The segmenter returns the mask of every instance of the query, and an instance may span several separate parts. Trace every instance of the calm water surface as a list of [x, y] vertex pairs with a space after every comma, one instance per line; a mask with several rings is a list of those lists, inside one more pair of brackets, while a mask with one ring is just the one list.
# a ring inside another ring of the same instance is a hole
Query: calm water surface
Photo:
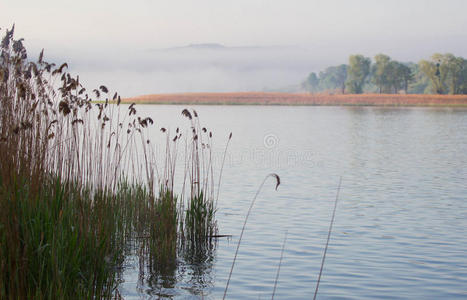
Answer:
[[[153, 282], [138, 276], [138, 260], [133, 256], [128, 257], [120, 290], [125, 299], [158, 298], [157, 293], [178, 299], [196, 298], [217, 299], [222, 297], [244, 217], [252, 198], [266, 174], [274, 172], [281, 176], [282, 185], [275, 192], [273, 180], [268, 181], [258, 199], [249, 220], [230, 285], [228, 299], [270, 299], [279, 262], [284, 234], [288, 233], [275, 299], [309, 299], [313, 296], [339, 179], [342, 175], [342, 185], [334, 226], [317, 299], [467, 299], [467, 109], [442, 108], [293, 107], [266, 106], [196, 106], [202, 123], [215, 133], [215, 155], [219, 161], [229, 133], [233, 132], [224, 170], [217, 215], [220, 234], [233, 234], [231, 239], [219, 239], [215, 251], [206, 257], [204, 263], [182, 264], [174, 274], [173, 288], [162, 288]], [[188, 121], [179, 114], [185, 106], [149, 106], [139, 106], [139, 110], [152, 117], [157, 125], [153, 132], [154, 139], [163, 140], [158, 128], [162, 126], [175, 130], [177, 126], [188, 128]]]

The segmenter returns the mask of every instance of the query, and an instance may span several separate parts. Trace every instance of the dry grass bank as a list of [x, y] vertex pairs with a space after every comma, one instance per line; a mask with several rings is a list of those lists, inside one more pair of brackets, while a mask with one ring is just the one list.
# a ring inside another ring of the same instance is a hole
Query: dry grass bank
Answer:
[[229, 93], [191, 93], [169, 94], [159, 94], [145, 95], [124, 99], [124, 102], [130, 103], [153, 104], [201, 104], [224, 105], [345, 105], [390, 106], [467, 106], [467, 95], [421, 95], [410, 94], [406, 95], [400, 94], [347, 94], [343, 95], [339, 94], [335, 95], [323, 94], [293, 93], [246, 92], [233, 92]]

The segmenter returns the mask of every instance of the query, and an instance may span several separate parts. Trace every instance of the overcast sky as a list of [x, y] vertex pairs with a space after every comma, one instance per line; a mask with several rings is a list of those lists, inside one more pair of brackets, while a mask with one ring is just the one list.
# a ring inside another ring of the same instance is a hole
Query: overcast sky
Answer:
[[[0, 27], [4, 29], [16, 23], [16, 37], [24, 37], [29, 51], [36, 54], [41, 48], [46, 48], [46, 57], [52, 60], [69, 62], [73, 70], [88, 78], [88, 84], [108, 83], [127, 95], [162, 92], [255, 90], [285, 86], [297, 83], [311, 71], [318, 71], [331, 64], [346, 63], [349, 54], [360, 53], [371, 57], [381, 52], [401, 61], [417, 61], [436, 52], [450, 52], [458, 56], [467, 57], [467, 1], [463, 0], [389, 0], [293, 0], [283, 1], [237, 0], [233, 1], [213, 0], [163, 0], [102, 1], [74, 0], [46, 0], [36, 1], [14, 0], [0, 0]], [[229, 48], [223, 49], [166, 49], [201, 43], [219, 43]]]

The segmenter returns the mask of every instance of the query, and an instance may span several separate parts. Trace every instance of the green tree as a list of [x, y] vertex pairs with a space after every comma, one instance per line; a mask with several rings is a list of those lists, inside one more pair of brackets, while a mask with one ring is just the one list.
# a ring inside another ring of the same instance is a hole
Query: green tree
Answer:
[[384, 91], [386, 91], [388, 86], [388, 67], [390, 63], [391, 60], [389, 56], [383, 54], [379, 54], [374, 57], [375, 61], [375, 63], [372, 67], [372, 79], [373, 83], [377, 86], [380, 94]]
[[390, 61], [387, 67], [386, 76], [386, 81], [388, 86], [389, 86], [393, 93], [398, 93], [402, 88], [407, 94], [409, 84], [414, 78], [410, 67], [396, 61]]
[[429, 79], [430, 85], [430, 92], [437, 94], [442, 94], [444, 89], [441, 81], [439, 67], [440, 65], [434, 62], [425, 60], [421, 60], [419, 63], [419, 67], [421, 71]]
[[320, 80], [316, 74], [317, 73], [311, 72], [313, 73], [310, 73], [306, 80], [302, 83], [302, 87], [307, 91], [311, 92], [312, 93], [317, 92], [319, 88]]
[[467, 94], [467, 60], [465, 59], [463, 59], [462, 66], [462, 70], [460, 73], [461, 83], [459, 89], [459, 93], [462, 94]]
[[409, 83], [408, 91], [407, 92], [411, 94], [425, 94], [430, 92], [430, 81], [426, 74], [420, 70], [420, 68], [419, 64], [415, 63], [409, 63], [406, 65], [410, 68], [412, 75], [413, 73], [413, 78]]
[[431, 91], [438, 94], [458, 94], [463, 92], [465, 65], [466, 65], [465, 60], [461, 57], [456, 57], [451, 54], [442, 54], [436, 53], [432, 55], [431, 60], [423, 60], [419, 62], [420, 70], [430, 79]]
[[337, 66], [327, 67], [324, 71], [320, 72], [319, 79], [320, 77], [320, 86], [322, 90], [334, 90], [339, 89], [342, 94], [344, 94], [346, 85], [345, 85], [347, 77], [347, 65], [343, 64]]
[[464, 78], [465, 69], [466, 61], [461, 57], [456, 57], [451, 54], [445, 54], [443, 57], [442, 63], [446, 65], [446, 85], [448, 89], [449, 94], [460, 94], [464, 91], [462, 91], [465, 79]]
[[361, 55], [351, 55], [349, 58], [349, 64], [347, 72], [347, 78], [346, 85], [350, 93], [359, 94], [363, 92], [363, 87], [366, 79], [369, 74], [370, 69], [371, 61], [370, 59]]
[[408, 93], [409, 85], [409, 84], [415, 80], [414, 74], [410, 66], [405, 64], [401, 64], [399, 72], [400, 72], [400, 74], [402, 82], [402, 86], [406, 94]]

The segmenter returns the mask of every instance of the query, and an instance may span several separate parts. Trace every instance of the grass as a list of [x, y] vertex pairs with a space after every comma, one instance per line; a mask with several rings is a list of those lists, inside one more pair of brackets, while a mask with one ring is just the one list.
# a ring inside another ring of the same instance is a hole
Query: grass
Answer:
[[186, 104], [209, 105], [327, 105], [332, 106], [336, 105], [349, 106], [467, 106], [467, 95], [441, 95], [397, 94], [320, 94], [298, 93], [247, 92], [233, 92], [229, 93], [193, 93], [171, 94], [160, 94], [146, 95], [123, 99], [123, 102], [131, 103], [150, 104]]
[[[154, 124], [152, 118], [139, 115], [135, 104], [122, 108], [119, 95], [102, 86], [88, 93], [78, 79], [66, 72], [67, 64], [56, 65], [43, 61], [43, 50], [36, 63], [30, 60], [21, 40], [14, 40], [14, 28], [7, 30], [0, 46], [0, 151], [2, 155], [0, 162], [0, 299], [121, 299], [117, 286], [122, 275], [125, 256], [130, 252], [138, 256], [142, 277], [146, 271], [150, 287], [172, 288], [177, 280], [176, 272], [181, 259], [194, 267], [194, 274], [204, 271], [202, 263], [211, 261], [218, 233], [216, 215], [223, 165], [216, 179], [212, 155], [213, 143], [212, 132], [201, 125], [198, 113], [194, 110], [183, 109], [182, 114], [189, 122], [189, 129], [183, 133], [178, 127], [173, 135], [168, 128], [159, 128], [165, 135], [165, 151], [160, 164], [157, 160], [155, 145], [149, 138], [148, 128]], [[243, 225], [224, 294], [225, 298], [247, 221], [256, 199], [267, 178], [276, 178], [276, 189], [280, 182], [279, 175], [271, 174], [266, 177], [252, 201]], [[174, 190], [180, 147], [183, 152], [183, 188], [178, 193]], [[243, 95], [242, 101], [233, 103], [263, 103], [266, 94], [254, 94], [252, 102], [249, 94]], [[276, 94], [267, 94], [267, 104], [279, 104]], [[217, 103], [219, 95], [214, 98], [207, 97], [207, 103]], [[230, 133], [224, 152], [223, 162], [232, 136]], [[280, 269], [278, 269], [273, 294], [276, 288]], [[294, 100], [290, 104], [301, 104]]]
[[266, 181], [269, 177], [274, 178], [276, 181], [276, 191], [280, 183], [280, 178], [277, 174], [273, 173], [271, 173], [265, 177], [263, 181], [259, 187], [254, 197], [253, 198], [249, 208], [245, 217], [241, 232], [238, 240], [236, 249], [231, 267], [227, 281], [223, 296], [223, 300], [224, 299], [226, 298], [228, 289], [233, 271], [235, 265], [239, 250], [242, 239], [246, 226], [248, 219], [256, 200], [264, 185]]
[[[88, 92], [82, 85], [79, 79], [66, 72], [67, 64], [57, 65], [44, 61], [43, 50], [36, 62], [29, 59], [21, 39], [14, 40], [14, 27], [7, 31], [1, 42], [0, 71], [0, 149], [2, 156], [0, 163], [0, 299], [107, 299], [120, 297], [117, 287], [122, 273], [125, 255], [134, 248], [141, 262], [140, 273], [146, 267], [153, 282], [172, 283], [179, 258], [194, 260], [213, 251], [213, 237], [217, 232], [214, 165], [212, 158], [212, 132], [201, 126], [197, 112], [185, 110], [181, 113], [189, 119], [189, 134], [183, 137], [178, 127], [174, 136], [169, 129], [161, 128], [165, 135], [166, 143], [161, 165], [157, 162], [155, 144], [149, 138], [148, 127], [153, 126], [153, 119], [138, 114], [136, 105], [120, 106], [120, 96], [103, 86]], [[182, 167], [184, 171], [182, 191], [174, 191], [175, 176], [180, 148], [184, 149]]]
[[[1, 218], [2, 222], [0, 256], [2, 261], [0, 279], [1, 287], [0, 294], [2, 299], [37, 299], [76, 298], [84, 299], [93, 298], [111, 298], [115, 293], [117, 273], [121, 271], [124, 254], [123, 248], [127, 241], [132, 224], [123, 222], [131, 219], [124, 214], [129, 214], [136, 208], [136, 204], [146, 200], [144, 193], [137, 197], [138, 192], [137, 188], [121, 189], [118, 194], [110, 195], [102, 191], [93, 192], [84, 190], [73, 183], [64, 183], [58, 178], [50, 178], [41, 192], [33, 196], [30, 192], [30, 185], [23, 181], [7, 188], [2, 185], [1, 196], [3, 209]], [[93, 202], [88, 201], [92, 197]]]

